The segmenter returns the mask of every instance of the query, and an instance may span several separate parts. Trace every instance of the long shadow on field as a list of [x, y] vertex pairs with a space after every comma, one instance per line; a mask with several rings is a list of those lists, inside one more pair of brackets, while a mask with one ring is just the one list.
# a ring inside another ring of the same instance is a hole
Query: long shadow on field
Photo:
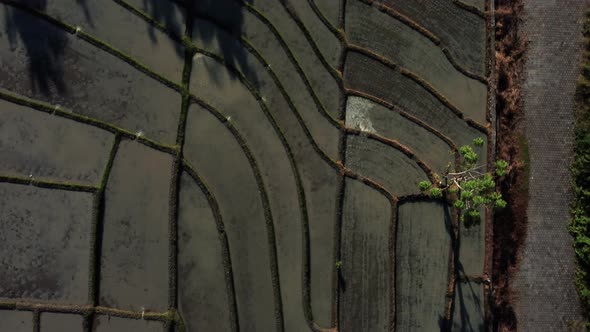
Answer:
[[468, 332], [476, 332], [485, 330], [481, 324], [475, 325], [472, 319], [476, 319], [478, 321], [477, 317], [470, 317], [466, 303], [467, 301], [475, 304], [477, 312], [483, 317], [483, 312], [481, 306], [479, 305], [480, 301], [477, 294], [477, 290], [473, 286], [473, 282], [465, 282], [457, 281], [455, 289], [456, 294], [455, 295], [454, 311], [459, 310], [459, 322], [453, 321], [453, 331]]
[[[211, 23], [206, 25], [200, 25], [196, 22], [193, 32], [193, 38], [202, 40], [205, 45], [216, 45], [225, 61], [227, 65], [237, 68], [256, 86], [259, 84], [255, 70], [248, 64], [248, 52], [244, 47], [239, 44], [240, 37], [244, 35], [244, 13], [247, 9], [241, 3], [253, 4], [253, 0], [194, 0], [193, 5], [193, 13], [197, 19], [202, 18]], [[220, 82], [220, 73], [217, 67], [208, 68], [210, 76], [218, 83]]]
[[89, 0], [76, 0], [79, 6], [81, 6], [83, 10], [85, 18], [90, 26], [93, 27], [94, 27], [94, 22], [90, 13], [90, 11], [87, 2]]
[[[143, 0], [143, 10], [147, 12], [154, 20], [162, 24], [176, 36], [181, 36], [185, 33], [182, 29], [184, 23], [179, 20], [185, 20], [185, 18], [177, 14], [176, 8], [172, 0]], [[153, 43], [158, 43], [156, 32], [156, 28], [150, 24], [148, 31], [149, 37]], [[177, 43], [176, 50], [179, 57], [184, 58], [184, 47], [179, 43]]]
[[[474, 323], [480, 321], [475, 317], [471, 317], [470, 312], [467, 307], [471, 302], [475, 307], [475, 311], [483, 318], [483, 309], [480, 305], [482, 299], [478, 297], [477, 289], [474, 289], [473, 282], [462, 281], [457, 277], [466, 275], [460, 256], [460, 240], [456, 236], [455, 230], [452, 222], [453, 218], [450, 211], [450, 209], [447, 205], [445, 208], [445, 217], [447, 228], [451, 230], [450, 234], [452, 242], [454, 259], [454, 273], [457, 278], [455, 282], [455, 295], [453, 301], [451, 319], [446, 326], [441, 326], [441, 331], [449, 331], [472, 332], [483, 331], [484, 327], [480, 324], [475, 326]], [[458, 310], [458, 321], [454, 321], [456, 311]], [[468, 228], [475, 224], [463, 224]], [[480, 283], [476, 283], [477, 287], [481, 287]]]
[[[31, 90], [35, 93], [39, 92], [47, 96], [55, 89], [59, 95], [67, 93], [66, 83], [64, 81], [64, 49], [67, 44], [66, 32], [60, 29], [51, 26], [43, 20], [28, 13], [24, 10], [6, 5], [5, 10], [5, 31], [8, 37], [11, 48], [17, 48], [21, 42], [26, 52], [31, 86]], [[41, 12], [46, 11], [47, 0], [22, 0], [20, 4]]]

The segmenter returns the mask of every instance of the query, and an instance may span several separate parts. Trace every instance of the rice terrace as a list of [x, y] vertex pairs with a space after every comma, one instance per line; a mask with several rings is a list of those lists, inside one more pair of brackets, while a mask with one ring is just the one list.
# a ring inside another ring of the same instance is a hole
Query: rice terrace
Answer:
[[[535, 19], [525, 16], [539, 8], [550, 13], [560, 7], [555, 1], [455, 0], [0, 0], [0, 332], [237, 331], [398, 331], [567, 331], [561, 328], [545, 328], [528, 314], [537, 298], [526, 297], [530, 288], [552, 304], [555, 298], [527, 276], [554, 278], [526, 262], [537, 257], [553, 258], [528, 247], [540, 232], [567, 254], [554, 258], [568, 274], [553, 282], [574, 292], [546, 312], [550, 320], [573, 331], [585, 330], [577, 294], [584, 266], [579, 260], [578, 280], [574, 282], [575, 257], [567, 227], [570, 195], [568, 144], [537, 150], [535, 144], [555, 139], [541, 133], [562, 128], [551, 116], [573, 118], [574, 85], [579, 71], [584, 7], [581, 0], [559, 21], [545, 20], [539, 34], [522, 35], [522, 21], [534, 30]], [[563, 38], [549, 30], [558, 26], [572, 35], [559, 46], [571, 53], [570, 85], [559, 96], [572, 102], [553, 107], [539, 128], [526, 105], [544, 106], [528, 101], [534, 93], [543, 93], [532, 68], [554, 63], [559, 51], [537, 56], [536, 39]], [[566, 153], [547, 167], [563, 171], [564, 202], [558, 207], [567, 213], [558, 227], [538, 228], [530, 211], [541, 200], [526, 190], [549, 153]], [[564, 124], [564, 138], [573, 130]]]

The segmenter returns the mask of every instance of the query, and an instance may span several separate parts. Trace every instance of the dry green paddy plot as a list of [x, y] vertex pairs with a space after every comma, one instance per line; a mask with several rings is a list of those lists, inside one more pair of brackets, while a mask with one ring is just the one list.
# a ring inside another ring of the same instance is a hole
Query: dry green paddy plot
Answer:
[[346, 178], [343, 216], [342, 235], [342, 240], [345, 245], [342, 250], [339, 271], [341, 294], [340, 302], [341, 308], [339, 320], [343, 331], [390, 331], [390, 325], [394, 318], [394, 310], [393, 295], [395, 290], [394, 281], [394, 260], [392, 248], [395, 225], [395, 208], [389, 200], [378, 191], [357, 180]]
[[363, 92], [400, 107], [400, 109], [419, 119], [451, 139], [459, 146], [471, 144], [472, 138], [484, 135], [481, 131], [471, 126], [450, 108], [419, 84], [401, 73], [399, 70], [390, 68], [382, 63], [356, 52], [351, 52], [348, 56], [345, 71], [345, 82], [348, 88]]
[[40, 324], [42, 332], [52, 332], [75, 331], [83, 331], [83, 317], [80, 315], [70, 314], [56, 313], [44, 312], [40, 314]]
[[19, 332], [28, 332], [33, 331], [33, 315], [31, 312], [23, 311], [0, 311], [0, 330], [4, 331]]
[[427, 82], [436, 90], [451, 102], [468, 117], [473, 119], [480, 123], [485, 123], [485, 115], [487, 91], [487, 87], [485, 83], [465, 75], [456, 69], [451, 62], [445, 55], [441, 46], [401, 21], [390, 16], [374, 7], [360, 1], [349, 1], [346, 22], [348, 27], [350, 42], [354, 45], [374, 53], [376, 57], [380, 57], [411, 72], [419, 78]]
[[483, 76], [485, 72], [485, 64], [486, 54], [485, 49], [486, 39], [485, 22], [484, 18], [459, 6], [452, 1], [446, 0], [425, 0], [418, 4], [414, 1], [396, 0], [384, 0], [384, 4], [399, 13], [406, 16], [436, 37], [458, 64], [471, 72]]
[[100, 272], [100, 305], [138, 311], [144, 310], [165, 311], [168, 306], [168, 224], [169, 192], [172, 170], [172, 156], [149, 148], [135, 141], [123, 140], [118, 149], [107, 184], [105, 195], [101, 271]]
[[179, 281], [179, 310], [188, 331], [231, 331], [234, 300], [232, 271], [229, 260], [229, 254], [221, 218], [215, 214], [206, 195], [199, 186], [195, 179], [185, 172], [181, 178], [181, 186], [179, 202], [179, 265], [178, 269]]
[[445, 316], [446, 295], [449, 276], [449, 257], [451, 249], [451, 243], [452, 221], [449, 208], [440, 203], [429, 201], [421, 201], [400, 204], [397, 217], [396, 257], [396, 303], [397, 307], [396, 330], [403, 331], [436, 331], [439, 327], [439, 319]]
[[11, 183], [0, 183], [0, 251], [4, 253], [0, 259], [1, 266], [10, 268], [0, 269], [0, 300], [7, 301], [54, 302], [76, 304], [85, 304], [88, 299], [88, 265], [91, 221], [92, 217], [93, 195], [85, 192], [65, 191]]
[[368, 178], [382, 185], [391, 193], [398, 196], [412, 194], [417, 192], [417, 184], [423, 179], [428, 178], [428, 175], [419, 167], [417, 163], [398, 150], [390, 146], [371, 138], [360, 135], [349, 135], [347, 139], [347, 167], [363, 176]]

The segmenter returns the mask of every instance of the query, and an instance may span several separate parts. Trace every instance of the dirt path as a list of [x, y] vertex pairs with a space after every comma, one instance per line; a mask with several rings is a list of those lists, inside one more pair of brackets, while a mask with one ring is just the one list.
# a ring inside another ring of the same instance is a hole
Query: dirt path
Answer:
[[528, 232], [523, 251], [523, 259], [514, 286], [518, 299], [516, 310], [519, 331], [577, 331], [576, 324], [581, 319], [579, 303], [573, 281], [575, 266], [571, 238], [567, 231], [569, 204], [571, 197], [569, 167], [571, 159], [573, 112], [573, 100], [582, 40], [581, 28], [584, 11], [590, 0], [538, 0], [525, 2], [525, 32], [530, 42], [524, 86], [525, 122], [530, 154], [531, 166], [528, 215]]

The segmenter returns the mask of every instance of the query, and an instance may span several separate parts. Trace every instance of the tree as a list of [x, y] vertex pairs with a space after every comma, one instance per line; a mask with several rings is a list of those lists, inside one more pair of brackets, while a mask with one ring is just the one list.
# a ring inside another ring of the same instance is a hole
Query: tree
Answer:
[[418, 185], [419, 189], [424, 193], [435, 199], [442, 198], [446, 193], [446, 197], [451, 200], [453, 206], [460, 211], [461, 221], [480, 221], [480, 207], [487, 207], [492, 206], [496, 208], [504, 208], [507, 203], [502, 198], [501, 194], [495, 190], [496, 185], [495, 178], [505, 176], [508, 170], [508, 163], [503, 160], [496, 160], [495, 165], [494, 174], [485, 171], [485, 165], [478, 165], [479, 155], [474, 151], [473, 147], [480, 147], [484, 144], [483, 138], [479, 137], [473, 140], [473, 146], [468, 145], [463, 146], [459, 149], [460, 157], [460, 162], [455, 171], [451, 171], [451, 163], [448, 164], [441, 180], [436, 183], [431, 183], [428, 181], [421, 181]]

